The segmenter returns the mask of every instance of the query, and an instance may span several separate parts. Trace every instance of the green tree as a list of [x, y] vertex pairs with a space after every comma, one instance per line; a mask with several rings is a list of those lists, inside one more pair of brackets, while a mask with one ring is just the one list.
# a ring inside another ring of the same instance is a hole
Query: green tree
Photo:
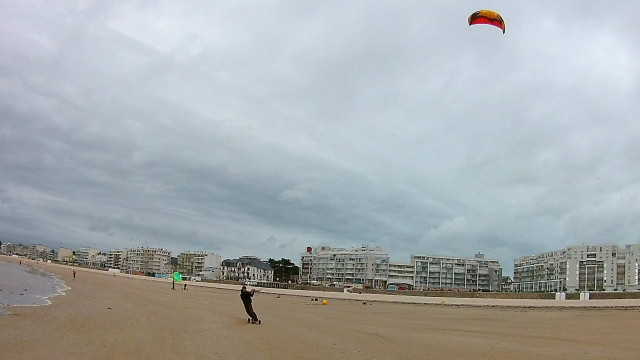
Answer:
[[266, 262], [270, 265], [274, 272], [274, 281], [287, 282], [291, 279], [291, 275], [299, 275], [299, 267], [294, 264], [291, 260], [284, 258], [279, 259], [281, 260], [276, 260], [270, 257]]
[[278, 261], [272, 258], [268, 258], [267, 262], [272, 269], [274, 273], [273, 277], [274, 279], [275, 280], [278, 276]]

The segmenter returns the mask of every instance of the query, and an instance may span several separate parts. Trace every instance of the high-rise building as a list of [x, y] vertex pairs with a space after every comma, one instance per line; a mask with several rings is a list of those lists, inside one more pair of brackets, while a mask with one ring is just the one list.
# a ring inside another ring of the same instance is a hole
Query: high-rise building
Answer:
[[178, 260], [177, 271], [186, 276], [196, 276], [206, 269], [209, 271], [215, 272], [215, 270], [220, 268], [221, 262], [221, 256], [210, 252], [198, 251], [193, 251], [191, 252], [183, 252], [178, 255]]
[[389, 267], [387, 283], [387, 287], [392, 286], [392, 285], [401, 288], [403, 287], [410, 290], [414, 289], [415, 281], [415, 263], [402, 263], [390, 262]]
[[571, 246], [567, 247], [567, 291], [613, 291], [624, 288], [625, 276], [625, 251], [616, 245], [606, 245], [584, 246]]
[[520, 257], [514, 261], [514, 277], [512, 286], [514, 291], [532, 292], [591, 291], [625, 291], [640, 290], [638, 283], [638, 263], [640, 259], [640, 244], [632, 244], [622, 248], [617, 245], [592, 245], [570, 246], [565, 249], [543, 253], [538, 255]]
[[35, 260], [51, 260], [51, 249], [43, 245], [37, 244], [33, 244], [29, 246], [28, 258]]
[[[308, 284], [312, 282], [312, 278], [311, 270], [312, 272], [313, 254], [313, 247], [307, 247], [305, 252], [301, 254], [300, 277], [300, 282], [304, 284]], [[328, 249], [330, 247], [319, 247]]]
[[567, 264], [566, 260], [567, 254], [567, 249], [552, 251], [536, 255], [520, 257], [514, 261], [514, 274], [512, 286], [513, 291], [524, 292], [557, 292], [566, 291], [567, 273]]
[[300, 281], [304, 283], [318, 282], [323, 284], [340, 283], [377, 287], [386, 287], [389, 269], [389, 255], [379, 247], [372, 247], [365, 245], [359, 248], [332, 248], [328, 246], [308, 247], [306, 253], [301, 254], [301, 270]]
[[170, 262], [171, 256], [171, 252], [165, 249], [151, 248], [137, 248], [135, 249], [126, 249], [126, 256], [124, 250], [121, 265], [121, 271], [127, 273], [132, 273], [137, 272], [142, 273], [171, 274], [171, 266]]
[[626, 263], [625, 276], [625, 289], [628, 291], [636, 291], [640, 290], [639, 278], [640, 274], [639, 264], [640, 260], [640, 244], [633, 244], [629, 245], [626, 245], [625, 252]]
[[116, 249], [117, 250], [112, 250], [107, 253], [107, 258], [105, 263], [105, 267], [107, 268], [120, 269], [122, 268], [122, 261], [123, 257], [126, 257], [126, 250]]
[[501, 291], [502, 287], [502, 270], [499, 260], [485, 259], [483, 254], [478, 253], [472, 258], [425, 255], [411, 255], [411, 262], [415, 268], [415, 289], [421, 289], [438, 290], [443, 289], [462, 290], [485, 291]]
[[85, 266], [92, 266], [96, 259], [96, 257], [101, 251], [87, 247], [82, 247], [76, 250], [75, 255], [74, 262], [80, 265]]

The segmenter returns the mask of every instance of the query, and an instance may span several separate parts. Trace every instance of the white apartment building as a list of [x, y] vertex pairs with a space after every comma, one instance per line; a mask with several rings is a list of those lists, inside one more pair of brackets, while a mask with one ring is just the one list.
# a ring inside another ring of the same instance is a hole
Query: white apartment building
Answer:
[[415, 267], [415, 289], [426, 290], [446, 289], [484, 291], [501, 291], [502, 287], [502, 270], [499, 260], [485, 259], [483, 254], [478, 253], [472, 258], [424, 255], [411, 255], [411, 262]]
[[566, 291], [570, 292], [581, 291], [631, 291], [640, 290], [638, 282], [640, 254], [640, 244], [632, 244], [622, 248], [616, 245], [596, 245], [570, 246], [565, 249], [531, 256], [525, 256], [514, 260], [514, 272], [513, 287], [514, 291], [532, 292], [537, 291], [548, 291], [553, 292]]
[[260, 258], [253, 256], [244, 256], [237, 259], [227, 259], [221, 262], [221, 277], [226, 280], [245, 281], [262, 281], [273, 282], [273, 270], [268, 263], [261, 261]]
[[402, 263], [390, 262], [389, 267], [387, 283], [387, 287], [395, 284], [398, 288], [403, 286], [410, 290], [414, 288], [415, 284], [415, 263]]
[[389, 255], [379, 247], [372, 247], [365, 245], [359, 248], [332, 248], [328, 246], [308, 247], [306, 253], [301, 254], [301, 268], [300, 281], [308, 283], [319, 282], [323, 284], [338, 283], [342, 284], [367, 285], [375, 288], [386, 287], [389, 270]]
[[120, 269], [122, 268], [122, 261], [125, 256], [126, 258], [126, 250], [116, 249], [117, 250], [112, 250], [107, 253], [107, 257], [105, 263], [105, 267], [107, 268]]
[[221, 256], [211, 252], [197, 251], [193, 251], [191, 252], [183, 252], [178, 255], [178, 260], [177, 271], [186, 276], [196, 276], [201, 273], [206, 269], [211, 272], [215, 272], [217, 268], [220, 269], [221, 263]]
[[612, 291], [625, 289], [625, 251], [621, 249], [616, 245], [598, 245], [594, 246], [567, 246], [567, 291]]
[[[305, 283], [307, 284], [311, 283], [312, 279], [312, 275], [311, 274], [312, 270], [313, 258], [313, 247], [307, 247], [305, 252], [301, 254], [301, 260], [299, 278], [301, 283]], [[328, 247], [320, 247], [321, 249]]]
[[84, 266], [92, 266], [96, 259], [96, 257], [101, 251], [87, 247], [82, 247], [75, 251], [75, 256], [74, 261], [75, 263]]
[[566, 291], [567, 279], [567, 249], [547, 252], [541, 254], [521, 257], [514, 261], [514, 274], [512, 286], [513, 291], [522, 292], [559, 292]]
[[171, 258], [171, 252], [165, 249], [151, 248], [137, 248], [135, 249], [126, 249], [126, 256], [124, 250], [121, 265], [121, 271], [127, 273], [139, 272], [144, 273], [169, 274], [171, 273], [171, 266], [170, 262]]
[[626, 261], [625, 278], [625, 289], [628, 291], [639, 291], [640, 289], [639, 278], [640, 274], [640, 270], [638, 265], [640, 261], [640, 244], [632, 244], [630, 245], [626, 245], [625, 252]]

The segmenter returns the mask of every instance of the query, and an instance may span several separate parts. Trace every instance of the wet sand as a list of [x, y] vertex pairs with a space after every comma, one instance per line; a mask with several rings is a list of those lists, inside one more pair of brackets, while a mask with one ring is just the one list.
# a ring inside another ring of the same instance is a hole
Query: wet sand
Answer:
[[[55, 274], [70, 287], [64, 296], [53, 297], [51, 305], [38, 307], [12, 307], [7, 310], [12, 314], [0, 316], [0, 359], [323, 359], [541, 359], [636, 359], [640, 350], [640, 308], [593, 306], [605, 300], [561, 302], [581, 304], [588, 303], [592, 306], [544, 307], [515, 306], [496, 304], [449, 305], [453, 300], [491, 300], [487, 299], [446, 299], [443, 305], [438, 298], [427, 304], [388, 303], [377, 299], [345, 299], [329, 298], [326, 307], [306, 296], [294, 296], [285, 290], [265, 289], [254, 298], [254, 307], [263, 325], [249, 325], [236, 287], [229, 285], [188, 286], [188, 292], [177, 285], [173, 291], [169, 282], [110, 275], [101, 271], [77, 269], [78, 275], [74, 282], [71, 268], [42, 264], [35, 265]], [[319, 293], [320, 300], [330, 296], [365, 296], [356, 294]], [[542, 299], [549, 305], [560, 303]]]

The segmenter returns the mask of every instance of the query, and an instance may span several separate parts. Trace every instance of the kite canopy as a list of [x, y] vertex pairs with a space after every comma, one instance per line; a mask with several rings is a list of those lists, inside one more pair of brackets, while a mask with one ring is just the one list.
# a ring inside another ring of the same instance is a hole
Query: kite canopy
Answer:
[[174, 272], [173, 275], [173, 280], [177, 282], [183, 281], [182, 280], [182, 278], [180, 273], [178, 272]]
[[497, 13], [493, 11], [489, 10], [479, 10], [470, 15], [468, 19], [469, 26], [479, 24], [485, 24], [494, 26], [502, 29], [503, 35], [505, 32], [505, 25], [504, 21], [501, 16]]

